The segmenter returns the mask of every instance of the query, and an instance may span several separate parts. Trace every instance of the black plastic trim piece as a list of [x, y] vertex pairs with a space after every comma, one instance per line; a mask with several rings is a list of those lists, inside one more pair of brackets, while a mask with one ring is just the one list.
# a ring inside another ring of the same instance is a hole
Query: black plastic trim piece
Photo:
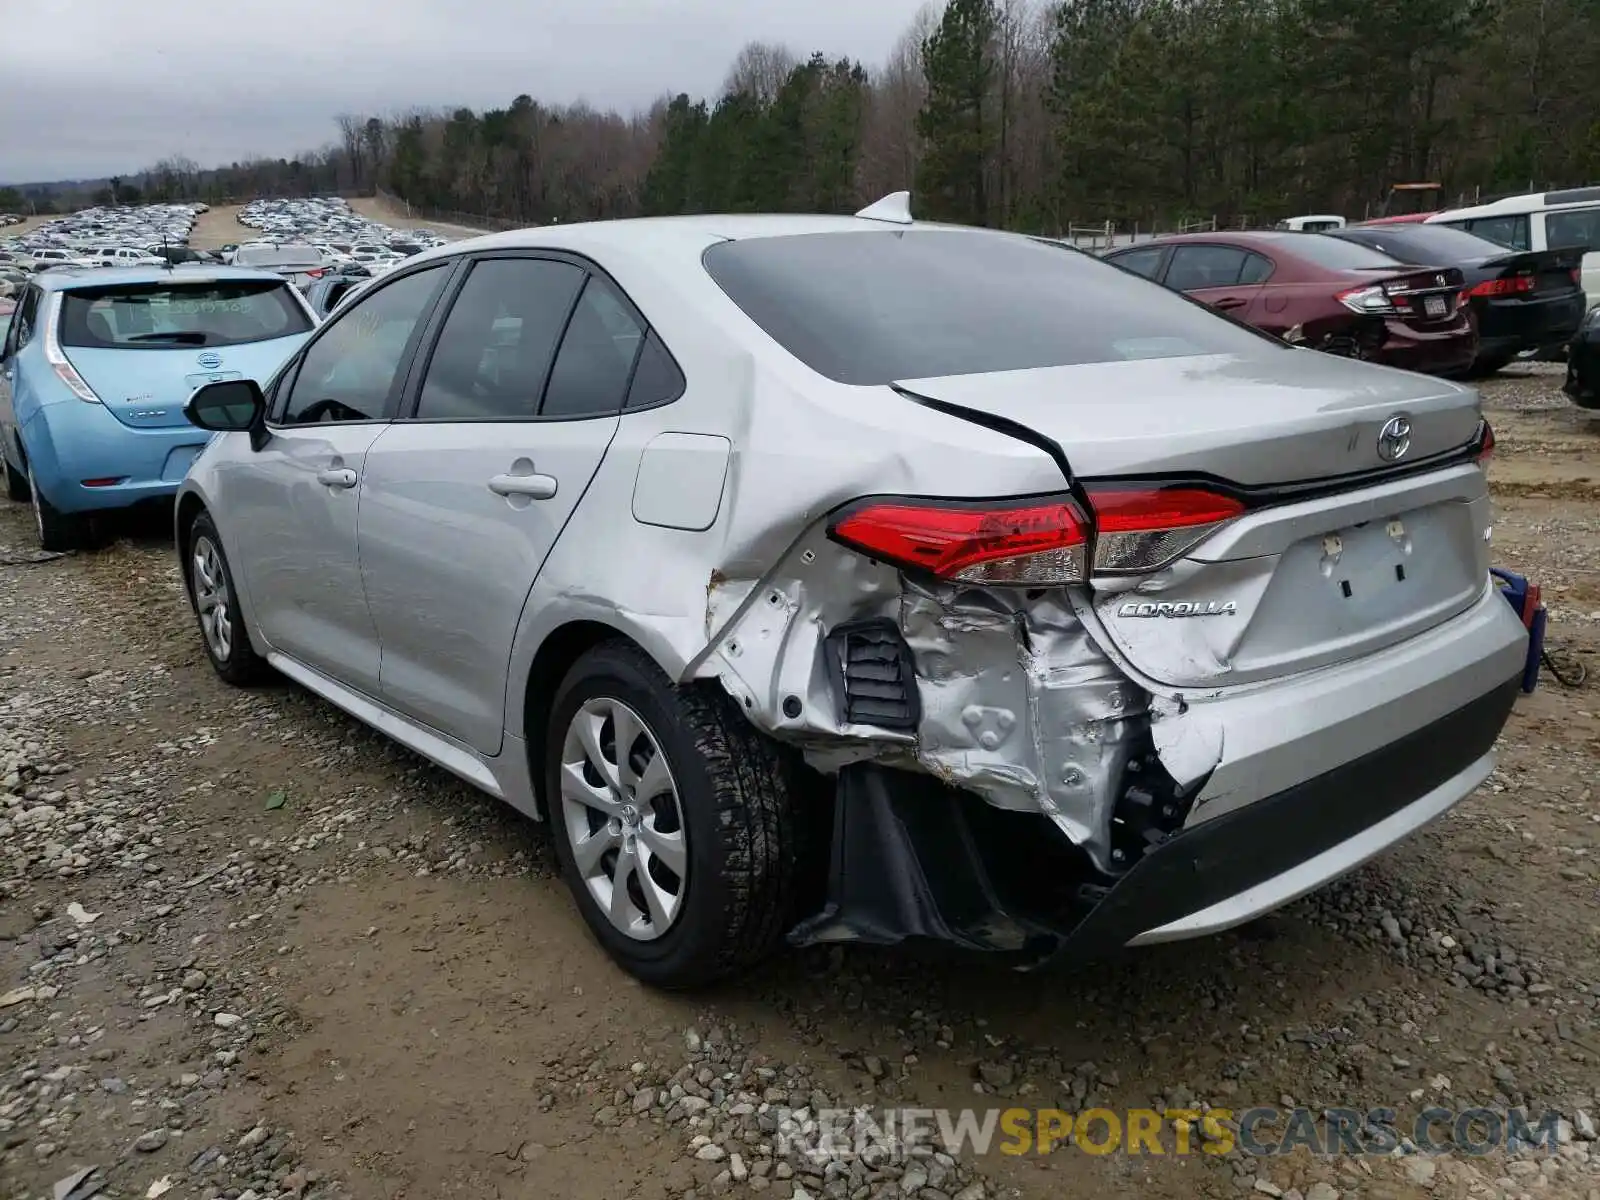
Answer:
[[869, 618], [840, 624], [830, 631], [826, 640], [826, 665], [843, 722], [897, 730], [916, 730], [921, 720], [920, 692], [917, 686], [915, 660], [896, 623], [888, 618]]
[[[828, 900], [819, 912], [796, 926], [788, 937], [794, 945], [844, 941], [889, 945], [922, 938], [988, 954], [1025, 970], [1063, 954], [1077, 960], [1115, 953], [1135, 937], [1246, 891], [1349, 839], [1418, 800], [1489, 753], [1508, 718], [1521, 684], [1515, 677], [1434, 722], [1364, 756], [1254, 803], [1186, 829], [1154, 846], [1118, 881], [1088, 874], [1082, 855], [1044, 815], [1001, 813], [972, 794], [929, 777], [864, 763], [844, 768], [837, 779]], [[1020, 893], [1018, 880], [1043, 878], [1073, 892], [1091, 907], [1061, 903], [1059, 896]], [[1047, 858], [1049, 866], [1017, 869], [1029, 856]]]

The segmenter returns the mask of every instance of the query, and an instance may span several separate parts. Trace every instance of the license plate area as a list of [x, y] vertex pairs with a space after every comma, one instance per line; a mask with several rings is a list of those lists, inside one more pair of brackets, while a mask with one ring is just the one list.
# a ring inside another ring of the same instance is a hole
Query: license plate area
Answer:
[[1431, 318], [1441, 318], [1447, 315], [1448, 309], [1446, 298], [1442, 296], [1428, 296], [1423, 298], [1423, 307], [1424, 315]]
[[234, 380], [242, 378], [242, 373], [238, 371], [218, 371], [192, 374], [185, 376], [185, 382], [191, 391], [208, 384], [228, 380]]

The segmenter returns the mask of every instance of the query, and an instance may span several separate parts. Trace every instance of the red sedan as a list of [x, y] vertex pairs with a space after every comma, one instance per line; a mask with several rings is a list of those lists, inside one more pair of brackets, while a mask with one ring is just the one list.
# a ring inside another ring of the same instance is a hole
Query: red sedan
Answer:
[[1159, 238], [1109, 253], [1106, 260], [1188, 295], [1273, 335], [1328, 352], [1441, 375], [1465, 374], [1477, 352], [1477, 333], [1463, 298], [1464, 278], [1460, 269], [1408, 266], [1384, 253], [1320, 234], [1265, 231], [1182, 235]]

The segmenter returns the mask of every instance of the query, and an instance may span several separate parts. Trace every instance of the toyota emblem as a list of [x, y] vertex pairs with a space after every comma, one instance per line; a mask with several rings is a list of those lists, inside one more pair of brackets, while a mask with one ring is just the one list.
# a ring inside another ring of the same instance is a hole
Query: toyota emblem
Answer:
[[1383, 426], [1378, 437], [1377, 449], [1379, 457], [1386, 462], [1395, 462], [1401, 459], [1409, 450], [1412, 438], [1412, 429], [1409, 419], [1401, 414], [1390, 418]]

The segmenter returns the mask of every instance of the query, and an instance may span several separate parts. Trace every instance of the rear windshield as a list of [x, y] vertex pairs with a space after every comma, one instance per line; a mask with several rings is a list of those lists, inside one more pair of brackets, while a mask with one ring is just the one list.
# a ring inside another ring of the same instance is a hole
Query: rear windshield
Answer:
[[134, 284], [75, 289], [63, 293], [59, 340], [65, 346], [120, 349], [227, 346], [271, 339], [306, 332], [312, 328], [310, 318], [292, 296], [286, 282], [241, 280]]
[[953, 230], [885, 230], [756, 238], [719, 243], [704, 252], [704, 267], [735, 303], [770, 336], [814, 371], [848, 385], [878, 385], [901, 380], [1124, 360], [1226, 353], [1261, 353], [1264, 343], [1284, 344], [1218, 317], [1194, 302], [1077, 251], [1029, 238]]
[[1505, 247], [1460, 230], [1439, 225], [1416, 225], [1396, 230], [1377, 228], [1348, 231], [1344, 236], [1354, 235], [1362, 245], [1374, 247], [1410, 263], [1422, 265], [1449, 265], [1462, 262], [1474, 262], [1506, 255]]
[[1396, 259], [1379, 251], [1323, 234], [1305, 234], [1283, 242], [1284, 246], [1291, 254], [1330, 269], [1340, 270], [1353, 269], [1392, 268], [1398, 263]]
[[251, 267], [314, 266], [323, 263], [323, 256], [315, 248], [303, 246], [276, 246], [272, 247], [242, 247], [236, 253], [235, 265]]

